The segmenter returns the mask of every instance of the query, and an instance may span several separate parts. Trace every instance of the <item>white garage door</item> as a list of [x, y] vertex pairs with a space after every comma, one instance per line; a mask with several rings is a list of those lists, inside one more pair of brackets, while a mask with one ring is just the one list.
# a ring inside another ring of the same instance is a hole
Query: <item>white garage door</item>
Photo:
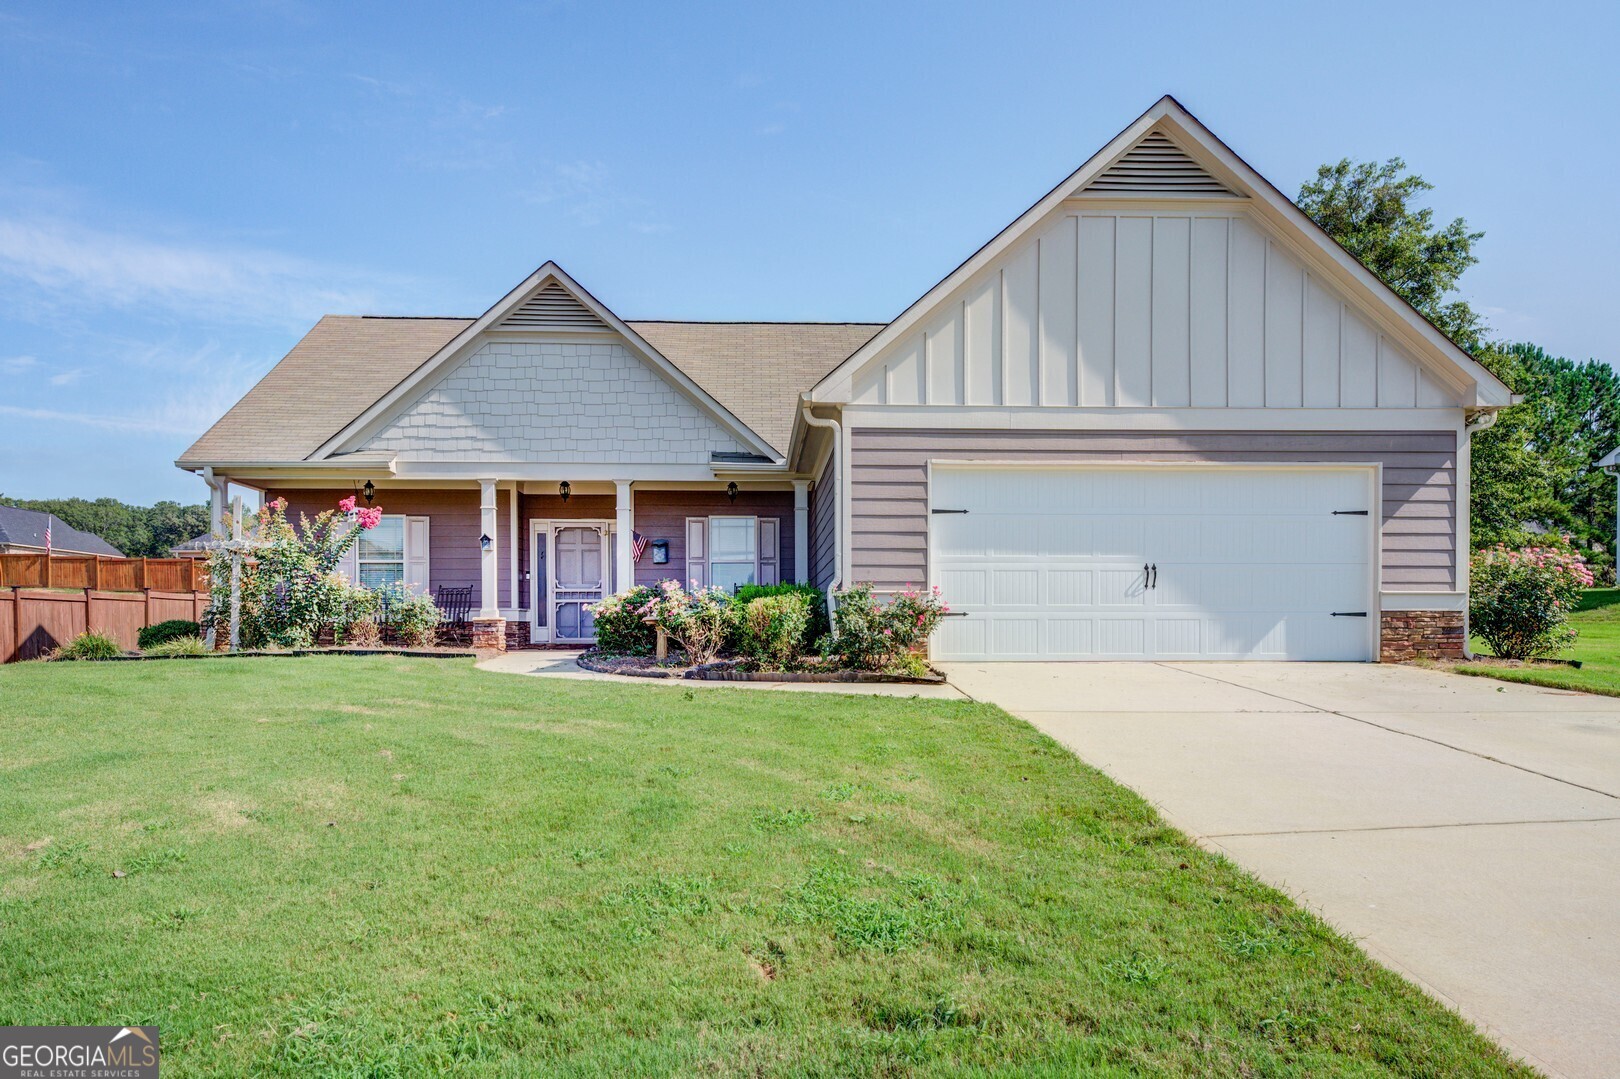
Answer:
[[945, 619], [931, 643], [936, 658], [994, 660], [1081, 659], [1262, 659], [1363, 660], [1373, 658], [1374, 624], [1371, 528], [1377, 519], [1370, 470], [1221, 467], [1064, 468], [936, 466], [930, 479], [930, 570], [956, 616]]

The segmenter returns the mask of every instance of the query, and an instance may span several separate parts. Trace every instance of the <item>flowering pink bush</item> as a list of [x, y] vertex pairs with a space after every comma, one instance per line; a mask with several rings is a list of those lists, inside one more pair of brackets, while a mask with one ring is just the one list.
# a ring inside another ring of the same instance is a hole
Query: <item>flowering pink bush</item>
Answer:
[[883, 670], [919, 666], [906, 658], [922, 647], [950, 608], [943, 601], [938, 586], [924, 592], [908, 586], [885, 605], [875, 601], [870, 584], [862, 584], [837, 594], [834, 633], [830, 654], [848, 668], [864, 670]]
[[1593, 586], [1593, 574], [1579, 553], [1549, 545], [1515, 549], [1499, 545], [1475, 553], [1471, 562], [1470, 619], [1472, 631], [1485, 641], [1497, 657], [1523, 659], [1554, 656], [1575, 641], [1577, 633], [1567, 620], [1577, 604], [1581, 590]]
[[697, 665], [712, 662], [718, 655], [731, 631], [735, 614], [729, 593], [718, 587], [700, 588], [694, 580], [690, 591], [684, 590], [676, 580], [664, 580], [637, 612], [644, 618], [649, 618], [683, 649], [690, 664]]

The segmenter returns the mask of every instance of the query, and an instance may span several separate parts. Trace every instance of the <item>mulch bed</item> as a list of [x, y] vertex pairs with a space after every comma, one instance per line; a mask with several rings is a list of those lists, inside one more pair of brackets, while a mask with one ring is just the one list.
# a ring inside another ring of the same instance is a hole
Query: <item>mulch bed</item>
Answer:
[[798, 671], [753, 671], [741, 669], [737, 660], [721, 660], [699, 666], [688, 666], [678, 652], [662, 665], [647, 656], [621, 655], [588, 651], [576, 658], [580, 667], [593, 672], [645, 678], [748, 682], [892, 683], [903, 684], [943, 684], [946, 677], [933, 669], [923, 677], [841, 669], [815, 668]]
[[295, 657], [327, 655], [362, 656], [382, 655], [437, 659], [476, 658], [481, 654], [472, 650], [437, 647], [417, 648], [398, 648], [376, 647], [370, 648], [319, 647], [315, 648], [266, 651], [252, 650], [241, 650], [234, 652], [215, 652], [198, 655], [149, 656], [138, 652], [128, 653], [106, 661], [205, 660], [231, 658], [256, 658]]

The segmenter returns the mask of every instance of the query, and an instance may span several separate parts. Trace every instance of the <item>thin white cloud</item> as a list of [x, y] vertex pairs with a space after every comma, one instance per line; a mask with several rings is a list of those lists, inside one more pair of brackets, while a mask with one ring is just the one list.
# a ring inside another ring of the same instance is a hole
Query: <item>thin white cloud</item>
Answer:
[[39, 365], [38, 359], [30, 355], [19, 355], [0, 360], [0, 373], [11, 375], [20, 374], [31, 370]]
[[51, 376], [48, 380], [52, 386], [61, 387], [71, 385], [79, 381], [85, 373], [83, 369], [76, 368], [61, 371]]
[[593, 227], [616, 218], [638, 232], [660, 231], [666, 226], [647, 218], [648, 203], [644, 199], [622, 193], [613, 181], [611, 170], [603, 162], [582, 160], [554, 165], [545, 180], [529, 194], [530, 201], [557, 206], [582, 227]]
[[379, 306], [376, 294], [359, 275], [272, 251], [207, 247], [155, 241], [124, 234], [99, 231], [59, 219], [43, 218], [0, 218], [0, 276], [11, 278], [33, 294], [27, 297], [12, 296], [20, 305], [73, 306], [78, 309], [156, 309], [196, 319], [278, 325], [305, 324], [327, 312], [375, 313]]

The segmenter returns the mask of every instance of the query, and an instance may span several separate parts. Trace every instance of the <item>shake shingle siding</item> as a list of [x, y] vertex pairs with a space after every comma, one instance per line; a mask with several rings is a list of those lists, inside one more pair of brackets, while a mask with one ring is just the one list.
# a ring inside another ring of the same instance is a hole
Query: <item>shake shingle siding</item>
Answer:
[[853, 579], [890, 589], [927, 581], [928, 496], [925, 467], [929, 460], [981, 460], [1012, 463], [1090, 463], [1119, 462], [1300, 464], [1305, 463], [1382, 464], [1382, 586], [1398, 590], [1449, 590], [1456, 587], [1456, 435], [1452, 432], [1029, 432], [855, 428], [851, 433]]

